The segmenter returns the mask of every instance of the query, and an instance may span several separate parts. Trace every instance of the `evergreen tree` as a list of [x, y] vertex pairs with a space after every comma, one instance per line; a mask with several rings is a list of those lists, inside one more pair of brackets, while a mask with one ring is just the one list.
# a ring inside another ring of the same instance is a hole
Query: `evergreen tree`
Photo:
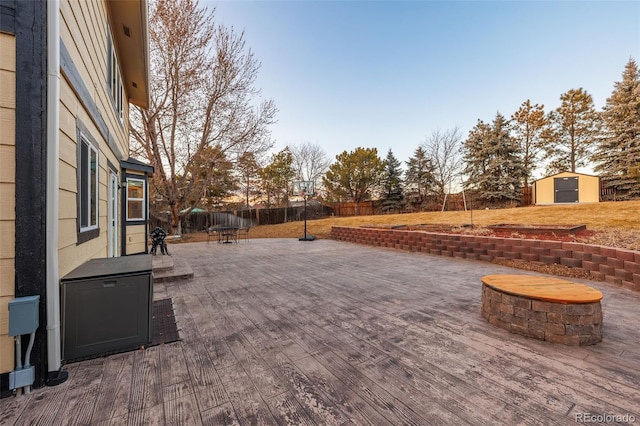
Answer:
[[519, 201], [521, 196], [521, 187], [525, 172], [522, 159], [522, 153], [520, 147], [510, 134], [509, 122], [498, 112], [491, 126], [481, 121], [472, 130], [469, 137], [465, 143], [465, 160], [467, 164], [465, 171], [469, 177], [467, 185], [477, 189], [481, 198], [492, 203]]
[[402, 208], [404, 199], [404, 193], [402, 185], [402, 174], [401, 163], [393, 154], [392, 150], [389, 149], [385, 162], [386, 168], [382, 180], [382, 187], [383, 193], [382, 210], [385, 212], [391, 212], [400, 210]]
[[467, 177], [466, 187], [480, 191], [486, 173], [488, 168], [488, 164], [490, 160], [489, 153], [491, 141], [491, 126], [479, 119], [475, 127], [469, 132], [469, 136], [463, 146], [463, 159], [465, 166], [463, 172]]
[[575, 172], [576, 168], [586, 166], [591, 157], [600, 129], [600, 118], [598, 113], [595, 109], [592, 97], [583, 88], [572, 89], [560, 96], [561, 104], [550, 116], [552, 128], [551, 137], [545, 148], [546, 152], [546, 159], [552, 159], [548, 171], [552, 172], [567, 171]]
[[528, 186], [533, 170], [536, 169], [541, 150], [548, 135], [548, 129], [549, 121], [544, 112], [544, 105], [531, 105], [530, 100], [526, 100], [521, 106], [511, 117], [511, 124], [515, 141], [519, 144], [522, 152], [523, 165], [525, 169], [524, 186]]
[[640, 72], [635, 61], [631, 58], [626, 66], [622, 76], [622, 81], [615, 83], [613, 92], [606, 102], [602, 115], [605, 127], [596, 153], [593, 159], [597, 164], [595, 170], [601, 173], [601, 179], [606, 186], [616, 188], [616, 199], [630, 199], [640, 197]]
[[427, 197], [434, 187], [434, 167], [431, 159], [427, 157], [426, 153], [423, 147], [418, 147], [415, 151], [413, 156], [406, 162], [407, 168], [405, 175], [405, 183], [406, 191], [409, 191], [418, 202], [421, 207], [424, 207]]

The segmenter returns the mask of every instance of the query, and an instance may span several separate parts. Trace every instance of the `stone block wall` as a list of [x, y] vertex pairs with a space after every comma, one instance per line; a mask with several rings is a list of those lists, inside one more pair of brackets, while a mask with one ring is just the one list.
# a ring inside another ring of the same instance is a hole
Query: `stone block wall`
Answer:
[[490, 324], [517, 334], [554, 343], [559, 343], [571, 346], [582, 346], [595, 344], [602, 341], [602, 325], [603, 319], [600, 302], [580, 304], [566, 304], [541, 301], [521, 296], [510, 295], [483, 284], [482, 303], [482, 315]]
[[335, 240], [437, 255], [486, 261], [490, 262], [496, 259], [519, 259], [547, 264], [559, 264], [574, 268], [580, 268], [588, 272], [594, 280], [604, 281], [636, 291], [640, 291], [640, 252], [587, 244], [515, 238], [492, 237], [377, 228], [332, 226], [331, 237]]

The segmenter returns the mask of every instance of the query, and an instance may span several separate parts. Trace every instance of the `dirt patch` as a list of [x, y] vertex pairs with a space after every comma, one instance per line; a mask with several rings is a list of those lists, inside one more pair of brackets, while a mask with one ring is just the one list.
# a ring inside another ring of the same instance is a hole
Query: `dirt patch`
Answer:
[[584, 230], [570, 234], [550, 232], [529, 232], [525, 233], [509, 231], [495, 230], [490, 230], [491, 234], [489, 236], [508, 238], [520, 238], [527, 239], [546, 240], [568, 242], [584, 242], [591, 238], [595, 238], [597, 231], [589, 230]]
[[568, 235], [576, 233], [587, 229], [586, 225], [539, 225], [533, 224], [529, 225], [519, 224], [499, 224], [497, 225], [490, 225], [486, 228], [496, 231], [516, 232], [526, 234], [545, 234]]
[[530, 262], [522, 260], [496, 259], [492, 263], [524, 270], [544, 273], [552, 275], [583, 279], [594, 279], [590, 276], [589, 272], [580, 268], [572, 268], [558, 264], [544, 264], [537, 262]]
[[640, 230], [621, 229], [617, 228], [607, 229], [584, 229], [584, 225], [579, 226], [581, 230], [568, 233], [566, 229], [576, 229], [575, 225], [547, 225], [536, 227], [527, 225], [525, 233], [522, 229], [514, 230], [506, 229], [500, 226], [496, 227], [490, 226], [473, 226], [468, 225], [454, 226], [443, 224], [422, 224], [418, 225], [389, 225], [384, 228], [392, 229], [411, 230], [481, 236], [509, 238], [514, 238], [544, 240], [583, 243], [639, 251], [640, 247]]

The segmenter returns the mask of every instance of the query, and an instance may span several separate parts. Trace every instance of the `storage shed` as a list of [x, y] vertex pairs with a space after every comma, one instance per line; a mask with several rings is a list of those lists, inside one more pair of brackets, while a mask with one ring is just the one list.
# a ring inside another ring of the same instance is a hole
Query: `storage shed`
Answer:
[[532, 185], [532, 196], [533, 204], [538, 205], [585, 203], [592, 203], [600, 201], [600, 185], [598, 176], [569, 172], [563, 172], [534, 181]]

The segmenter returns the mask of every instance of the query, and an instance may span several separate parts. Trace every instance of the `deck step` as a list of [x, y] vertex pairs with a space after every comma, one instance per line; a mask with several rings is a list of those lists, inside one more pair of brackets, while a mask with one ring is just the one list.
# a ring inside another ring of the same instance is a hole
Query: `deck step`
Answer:
[[189, 264], [185, 260], [168, 256], [163, 256], [171, 259], [171, 266], [170, 268], [166, 265], [156, 269], [155, 264], [155, 258], [154, 261], [153, 278], [155, 283], [160, 283], [191, 279], [194, 277], [193, 271]]
[[153, 270], [154, 274], [167, 272], [173, 270], [174, 266], [174, 260], [172, 256], [162, 255], [156, 255], [152, 256], [152, 260]]

